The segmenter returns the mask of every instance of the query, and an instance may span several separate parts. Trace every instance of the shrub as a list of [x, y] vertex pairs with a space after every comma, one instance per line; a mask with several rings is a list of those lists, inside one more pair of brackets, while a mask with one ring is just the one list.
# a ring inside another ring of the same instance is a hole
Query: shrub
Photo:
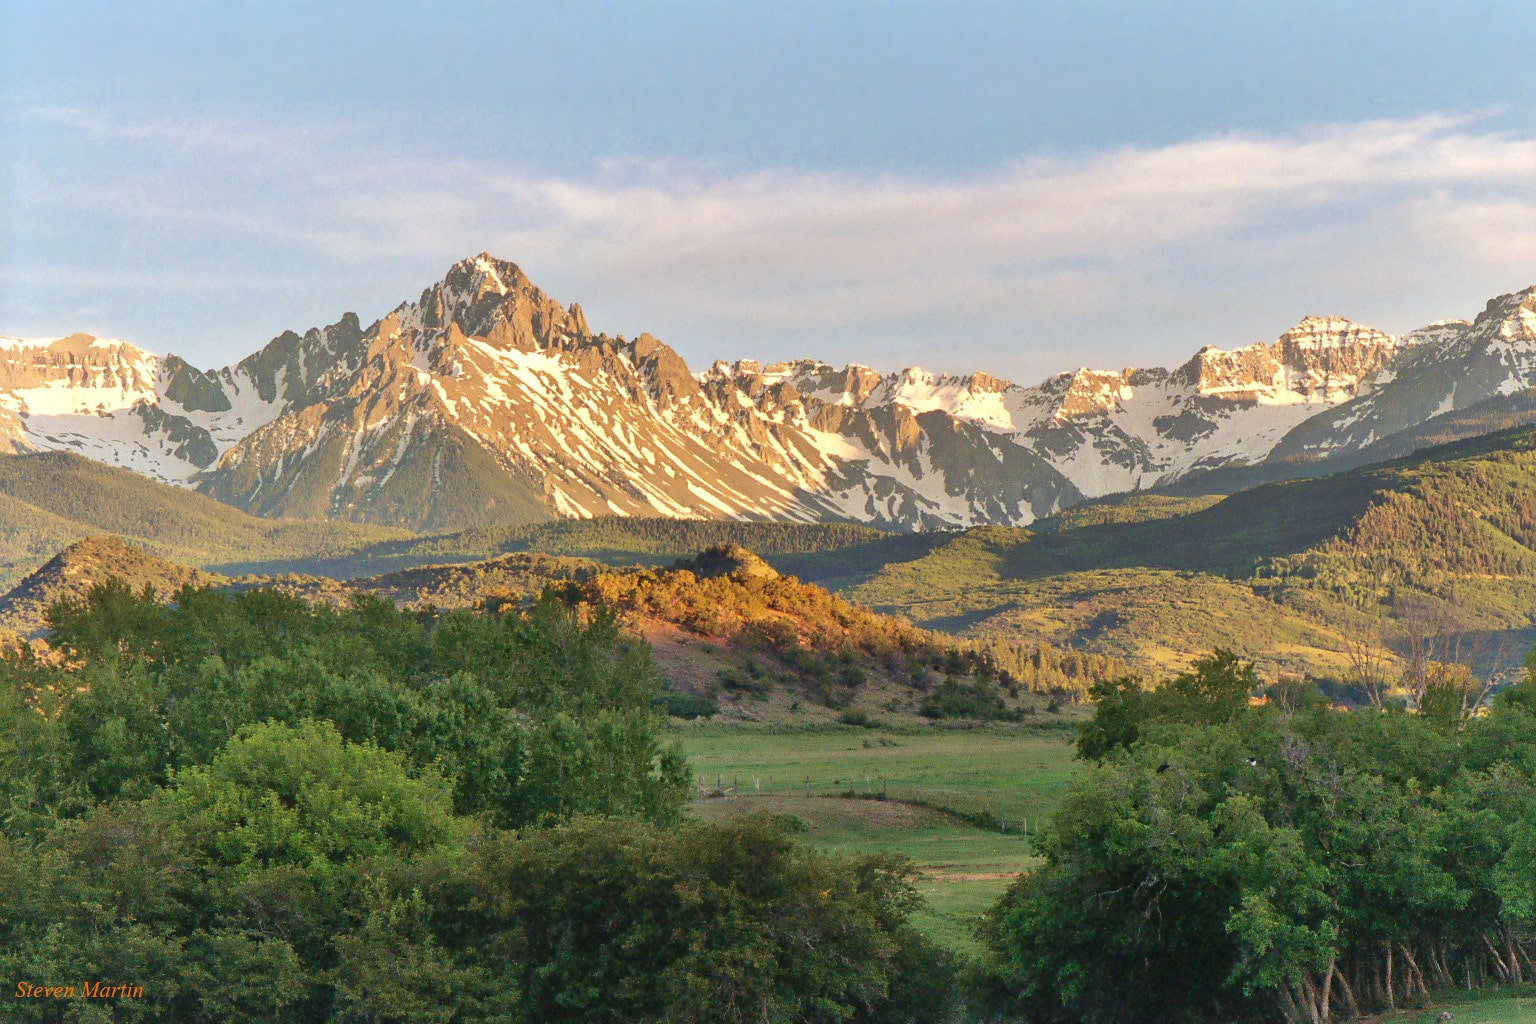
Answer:
[[718, 703], [706, 697], [686, 693], [667, 692], [653, 700], [653, 705], [660, 708], [668, 716], [690, 720], [717, 715], [719, 711]]
[[924, 697], [919, 707], [919, 714], [932, 719], [955, 718], [969, 718], [985, 720], [1017, 720], [1021, 717], [1019, 711], [1007, 709], [997, 686], [983, 682], [961, 683], [951, 679], [940, 684]]

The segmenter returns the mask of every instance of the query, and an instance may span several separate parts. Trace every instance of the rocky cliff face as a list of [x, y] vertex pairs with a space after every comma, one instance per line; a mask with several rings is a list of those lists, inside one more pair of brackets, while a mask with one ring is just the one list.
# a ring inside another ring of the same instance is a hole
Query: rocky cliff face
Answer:
[[1026, 388], [989, 375], [939, 376], [915, 368], [892, 374], [814, 362], [718, 364], [695, 376], [673, 350], [646, 333], [630, 340], [591, 332], [581, 309], [547, 297], [515, 265], [483, 255], [456, 264], [441, 281], [366, 328], [354, 314], [303, 334], [287, 332], [233, 367], [204, 373], [175, 356], [159, 358], [121, 342], [78, 336], [47, 342], [0, 341], [0, 451], [63, 447], [204, 492], [257, 514], [348, 519], [440, 531], [497, 521], [614, 514], [809, 520], [852, 519], [911, 529], [1030, 521], [1090, 497], [1164, 484], [1210, 469], [1355, 451], [1429, 418], [1536, 385], [1536, 289], [1494, 299], [1474, 322], [1444, 322], [1397, 338], [1339, 318], [1308, 317], [1271, 343], [1201, 351], [1177, 369], [1077, 370]]
[[1485, 402], [1536, 387], [1536, 291], [1536, 287], [1492, 299], [1474, 321], [1446, 321], [1413, 331], [1401, 340], [1398, 355], [1374, 376], [1371, 387], [1301, 426], [1277, 445], [1270, 458], [1321, 457], [1358, 450], [1439, 416], [1471, 409]]
[[457, 264], [442, 281], [328, 354], [328, 367], [289, 395], [283, 412], [229, 449], [198, 485], [216, 497], [263, 514], [329, 516], [447, 530], [490, 521], [615, 514], [820, 519], [830, 511], [814, 492], [838, 467], [796, 433], [740, 404], [714, 402], [675, 352], [644, 333], [631, 341], [591, 333], [579, 306], [562, 307], [532, 285], [516, 266], [483, 256]]
[[195, 474], [214, 463], [220, 452], [277, 413], [276, 402], [261, 399], [250, 376], [239, 368], [204, 375], [176, 357], [160, 358], [123, 341], [78, 334], [55, 340], [0, 339], [0, 452], [63, 449], [136, 471], [165, 482], [187, 485]]

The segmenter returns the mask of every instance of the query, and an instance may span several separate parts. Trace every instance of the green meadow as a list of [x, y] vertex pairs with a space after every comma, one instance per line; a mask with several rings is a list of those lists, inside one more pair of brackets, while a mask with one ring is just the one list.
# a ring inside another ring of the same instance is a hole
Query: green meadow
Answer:
[[[760, 812], [792, 815], [804, 825], [803, 841], [829, 851], [854, 854], [891, 853], [908, 857], [920, 870], [918, 888], [928, 904], [916, 921], [929, 936], [957, 951], [974, 951], [974, 925], [1018, 873], [1035, 863], [1025, 827], [1032, 829], [1059, 805], [1075, 767], [1073, 733], [1012, 728], [879, 730], [845, 728], [816, 731], [701, 725], [675, 731], [707, 795], [693, 804], [693, 814], [708, 821]], [[993, 825], [984, 828], [970, 822], [980, 811], [992, 815]], [[713, 797], [717, 783], [730, 795]]]
[[1433, 1024], [1444, 1019], [1442, 1015], [1447, 1008], [1451, 1011], [1453, 1024], [1529, 1024], [1536, 1019], [1536, 990], [1524, 989], [1517, 995], [1508, 994], [1511, 990], [1506, 988], [1488, 993], [1447, 993], [1436, 1002], [1432, 1008], [1402, 1011], [1372, 1019], [1384, 1024]]

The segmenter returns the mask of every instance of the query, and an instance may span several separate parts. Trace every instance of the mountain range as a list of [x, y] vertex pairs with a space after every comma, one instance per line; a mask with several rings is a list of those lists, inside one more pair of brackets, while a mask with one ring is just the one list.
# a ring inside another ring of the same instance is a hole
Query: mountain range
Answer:
[[[46, 605], [114, 575], [167, 595], [186, 582], [275, 587], [306, 598], [333, 601], [360, 587], [409, 604], [449, 607], [504, 595], [522, 595], [639, 565], [662, 569], [710, 547], [738, 544], [755, 552], [778, 572], [824, 587], [860, 605], [981, 646], [1022, 677], [1048, 668], [1038, 651], [1105, 660], [1157, 679], [1220, 646], [1254, 660], [1266, 678], [1301, 674], [1335, 681], [1349, 674], [1352, 647], [1368, 640], [1390, 648], [1394, 666], [1417, 639], [1469, 659], [1481, 676], [1516, 674], [1536, 635], [1536, 426], [1528, 425], [1425, 449], [1409, 456], [1309, 479], [1264, 484], [1227, 496], [1134, 493], [1089, 501], [1021, 528], [986, 524], [963, 531], [888, 532], [865, 525], [616, 517], [495, 525], [430, 537], [359, 523], [257, 518], [198, 494], [61, 451], [0, 457], [0, 595], [0, 630], [36, 635]], [[676, 639], [663, 629], [651, 642]]]
[[563, 306], [536, 287], [516, 265], [482, 254], [455, 264], [442, 280], [367, 327], [350, 312], [325, 328], [285, 333], [234, 366], [204, 372], [183, 359], [81, 334], [49, 340], [0, 339], [0, 452], [68, 451], [201, 493], [256, 516], [306, 520], [331, 519], [433, 532], [578, 517], [631, 516], [868, 523], [901, 531], [1028, 523], [1105, 495], [1151, 489], [1220, 490], [1398, 454], [1445, 426], [1457, 437], [1536, 418], [1536, 287], [1495, 298], [1471, 321], [1443, 321], [1396, 337], [1338, 317], [1308, 317], [1270, 343], [1203, 349], [1177, 369], [1076, 370], [1026, 387], [983, 373], [947, 377], [912, 368], [892, 374], [813, 361], [716, 363], [698, 374], [657, 338], [593, 334], [579, 305]]

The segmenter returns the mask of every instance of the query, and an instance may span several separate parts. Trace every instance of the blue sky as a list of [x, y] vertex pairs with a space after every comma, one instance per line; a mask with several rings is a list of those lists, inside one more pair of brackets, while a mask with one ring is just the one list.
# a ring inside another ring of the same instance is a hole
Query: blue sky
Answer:
[[1171, 364], [1204, 346], [1267, 341], [1307, 313], [1340, 313], [1392, 331], [1476, 312], [1491, 295], [1536, 283], [1536, 20], [1527, 4], [658, 3], [513, 5], [0, 3], [0, 334], [48, 336], [86, 329], [215, 366], [242, 356], [285, 328], [303, 329], [353, 309], [370, 321], [481, 249], [516, 261], [555, 298], [583, 303], [594, 328], [628, 336], [649, 329], [698, 367], [716, 358], [813, 356], [883, 368], [983, 369], [1028, 382], [1065, 367]]

